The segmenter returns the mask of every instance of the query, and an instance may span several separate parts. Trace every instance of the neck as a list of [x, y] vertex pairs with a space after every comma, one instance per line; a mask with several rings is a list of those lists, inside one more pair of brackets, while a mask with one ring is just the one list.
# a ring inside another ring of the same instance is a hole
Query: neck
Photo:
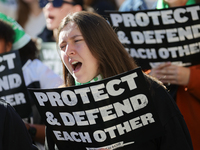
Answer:
[[75, 85], [82, 85], [93, 82], [99, 81], [103, 79], [102, 75], [100, 74], [93, 79], [92, 80], [85, 83], [80, 83], [76, 81], [75, 80]]
[[165, 1], [169, 6], [170, 7], [176, 7], [181, 6], [185, 6], [188, 0], [179, 0], [170, 2], [169, 0], [165, 0]]
[[56, 28], [54, 29], [53, 30], [53, 35], [54, 39], [56, 39], [58, 31], [58, 29]]

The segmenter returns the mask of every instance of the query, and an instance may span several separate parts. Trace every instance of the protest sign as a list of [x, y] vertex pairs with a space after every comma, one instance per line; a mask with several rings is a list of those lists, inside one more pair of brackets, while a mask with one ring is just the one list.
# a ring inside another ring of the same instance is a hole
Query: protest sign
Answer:
[[29, 101], [27, 88], [26, 88], [22, 72], [22, 68], [20, 59], [19, 52], [17, 51], [12, 51], [12, 52], [0, 54], [0, 98], [3, 99], [14, 107], [17, 112], [21, 117], [22, 118], [27, 118], [31, 113], [31, 106]]
[[56, 42], [42, 42], [40, 51], [39, 56], [40, 60], [52, 70], [61, 77], [62, 77], [63, 72], [62, 69], [62, 64], [61, 60], [57, 51]]
[[142, 69], [150, 69], [156, 66], [161, 63], [170, 61], [174, 64], [182, 66], [188, 66], [195, 65], [200, 63], [200, 24], [200, 7], [198, 3], [197, 5], [193, 5], [178, 7], [171, 8], [159, 10], [151, 10], [135, 11], [127, 12], [107, 11], [108, 15], [108, 19], [112, 27], [116, 29], [116, 32], [121, 43], [125, 45], [126, 49], [129, 53], [136, 61], [138, 65], [142, 67]]
[[82, 149], [95, 150], [101, 148], [115, 149], [126, 145], [144, 142], [159, 136], [162, 134], [162, 128], [147, 86], [147, 84], [140, 67], [136, 69], [116, 76], [115, 76], [99, 81], [83, 85], [64, 88], [50, 89], [28, 89], [35, 100], [36, 105], [46, 125], [53, 133], [53, 138], [59, 149], [64, 149], [68, 146], [68, 149]]

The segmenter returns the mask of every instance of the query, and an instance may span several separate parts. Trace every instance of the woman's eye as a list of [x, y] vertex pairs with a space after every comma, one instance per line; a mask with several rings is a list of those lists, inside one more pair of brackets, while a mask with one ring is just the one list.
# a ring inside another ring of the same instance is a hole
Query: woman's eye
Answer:
[[61, 48], [59, 49], [64, 50], [66, 46], [64, 45], [63, 45], [59, 47]]
[[83, 41], [80, 39], [76, 40], [74, 41], [76, 42]]

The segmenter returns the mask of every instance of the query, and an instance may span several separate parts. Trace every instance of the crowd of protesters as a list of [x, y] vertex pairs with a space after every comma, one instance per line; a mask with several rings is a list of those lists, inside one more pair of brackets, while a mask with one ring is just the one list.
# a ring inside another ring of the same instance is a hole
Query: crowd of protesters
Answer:
[[[27, 88], [49, 89], [82, 85], [107, 78], [138, 68], [138, 66], [135, 62], [128, 54], [112, 28], [106, 19], [106, 10], [124, 12], [163, 9], [199, 4], [199, 0], [125, 0], [121, 1], [109, 0], [57, 0], [53, 1], [43, 0], [0, 0], [0, 56], [2, 55], [14, 51], [19, 51], [24, 81]], [[163, 135], [144, 143], [125, 146], [121, 149], [154, 150], [173, 150], [177, 149], [186, 150], [200, 150], [200, 128], [199, 130], [200, 120], [199, 111], [200, 107], [199, 82], [200, 65], [196, 65], [188, 67], [175, 65], [169, 62], [166, 62], [155, 67], [147, 72], [143, 72], [150, 92], [161, 122], [165, 131]], [[0, 116], [2, 121], [0, 121], [0, 149], [5, 150], [26, 150], [30, 149], [47, 150], [60, 150], [63, 148], [58, 148], [53, 138], [53, 134], [52, 130], [46, 127], [36, 106], [32, 97], [28, 94], [32, 112], [30, 116], [26, 118], [21, 118], [11, 105], [3, 99], [0, 100]], [[46, 42], [56, 42], [58, 54], [62, 62], [63, 76], [61, 77], [40, 60], [39, 54], [40, 48], [40, 44]], [[62, 149], [79, 149], [78, 144], [77, 147], [65, 147]], [[9, 5], [15, 8], [8, 12]], [[0, 94], [3, 93], [0, 84]], [[106, 148], [99, 148], [99, 150], [103, 150]], [[0, 66], [2, 61], [0, 57]], [[0, 74], [0, 82], [2, 77]]]

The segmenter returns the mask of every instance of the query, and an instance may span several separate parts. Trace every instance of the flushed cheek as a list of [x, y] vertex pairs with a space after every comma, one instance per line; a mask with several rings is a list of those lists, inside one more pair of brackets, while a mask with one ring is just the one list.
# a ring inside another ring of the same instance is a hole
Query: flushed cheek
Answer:
[[66, 61], [64, 61], [64, 64], [68, 71], [72, 74], [73, 70], [70, 64]]
[[64, 52], [61, 51], [60, 55], [63, 62], [65, 62], [65, 57], [66, 57], [64, 53]]
[[70, 66], [68, 58], [65, 54], [61, 52], [61, 57], [62, 61], [68, 70], [70, 67]]

